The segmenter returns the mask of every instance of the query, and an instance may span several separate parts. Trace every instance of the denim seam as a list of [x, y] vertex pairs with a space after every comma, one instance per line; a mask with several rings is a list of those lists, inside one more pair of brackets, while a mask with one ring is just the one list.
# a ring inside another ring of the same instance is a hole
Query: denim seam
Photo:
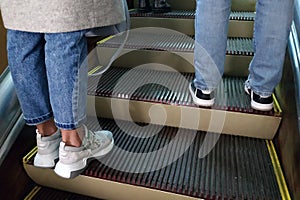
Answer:
[[[76, 71], [77, 76], [75, 77], [74, 88], [73, 92], [72, 103], [74, 106], [72, 108], [74, 124], [78, 123], [81, 120], [78, 120], [79, 116], [78, 117], [78, 112], [79, 100], [78, 102], [79, 95], [78, 97], [79, 93], [80, 87], [79, 88], [80, 67], [82, 67], [81, 60], [81, 52], [76, 47], [77, 53], [77, 67], [75, 71]], [[84, 36], [83, 31], [80, 34], [80, 40]], [[78, 45], [78, 41], [76, 45]], [[74, 99], [75, 96], [75, 101]]]
[[67, 129], [74, 129], [78, 127], [82, 124], [83, 124], [83, 123], [86, 119], [86, 114], [84, 117], [80, 119], [76, 122], [72, 123], [64, 123], [58, 122], [58, 121], [54, 119], [55, 123], [58, 128]]
[[48, 120], [49, 119], [53, 117], [53, 112], [52, 111], [45, 114], [38, 117], [32, 118], [28, 118], [24, 117], [24, 119], [26, 123], [26, 124], [30, 125], [34, 125], [39, 124], [43, 122]]
[[259, 91], [252, 86], [251, 87], [251, 82], [249, 79], [248, 85], [245, 81], [245, 85], [250, 87], [251, 90], [256, 94], [262, 96], [271, 96], [273, 92], [272, 91], [270, 92], [263, 92]]
[[273, 92], [260, 92], [255, 89], [251, 89], [254, 88], [250, 86], [251, 90], [256, 94], [260, 96], [271, 96]]

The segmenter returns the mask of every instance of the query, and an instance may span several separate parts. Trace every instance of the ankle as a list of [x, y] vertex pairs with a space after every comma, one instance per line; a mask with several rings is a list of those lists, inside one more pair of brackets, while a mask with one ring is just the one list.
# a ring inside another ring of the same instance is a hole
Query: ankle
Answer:
[[44, 122], [40, 124], [36, 125], [38, 132], [42, 137], [50, 136], [54, 134], [55, 132], [56, 134], [57, 128], [55, 125], [55, 123], [53, 119], [51, 119], [49, 120]]
[[79, 129], [69, 130], [61, 130], [62, 136], [62, 140], [66, 145], [67, 146], [80, 147], [82, 144], [82, 139], [84, 136], [84, 130], [83, 132], [81, 128], [77, 128]]

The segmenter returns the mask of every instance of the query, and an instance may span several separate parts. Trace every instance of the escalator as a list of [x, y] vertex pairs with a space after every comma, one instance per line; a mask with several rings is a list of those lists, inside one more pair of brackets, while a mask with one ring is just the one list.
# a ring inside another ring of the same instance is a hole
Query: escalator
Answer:
[[[243, 84], [246, 78], [248, 65], [253, 55], [252, 36], [254, 13], [253, 1], [234, 1], [230, 18], [224, 78], [217, 89], [215, 105], [211, 108], [202, 108], [193, 104], [188, 89], [188, 84], [194, 77], [193, 65], [194, 1], [190, 1], [181, 7], [180, 1], [170, 1], [174, 11], [165, 14], [141, 13], [131, 9], [132, 28], [120, 55], [111, 68], [102, 75], [90, 77], [88, 87], [88, 116], [87, 125], [91, 130], [107, 129], [113, 132], [116, 146], [108, 156], [91, 162], [81, 175], [71, 180], [63, 179], [57, 176], [52, 169], [35, 168], [32, 161], [38, 149], [34, 148], [23, 159], [24, 168], [29, 176], [37, 185], [25, 199], [199, 199], [291, 199], [273, 142], [284, 116], [276, 96], [273, 96], [275, 107], [271, 112], [262, 112], [251, 109], [249, 97], [243, 92]], [[98, 42], [96, 51], [100, 58], [107, 62], [112, 54], [119, 48], [124, 40], [125, 35], [118, 35]], [[90, 74], [98, 73], [99, 66], [91, 69]], [[240, 10], [236, 8], [249, 8]]]
[[[281, 189], [285, 192], [285, 183], [278, 182], [281, 178], [279, 171], [273, 171], [281, 167], [276, 164], [276, 158], [273, 154], [274, 148], [271, 141], [246, 137], [223, 135], [201, 132], [195, 132], [189, 129], [179, 130], [173, 127], [162, 127], [158, 125], [151, 127], [152, 132], [148, 133], [139, 130], [139, 127], [133, 128], [128, 121], [117, 121], [121, 126], [129, 127], [130, 131], [135, 134], [135, 137], [126, 133], [112, 119], [100, 119], [88, 125], [92, 130], [100, 124], [102, 128], [112, 130], [115, 138], [116, 148], [107, 156], [103, 159], [92, 161], [80, 177], [70, 180], [65, 180], [58, 177], [50, 170], [46, 170], [33, 167], [31, 153], [25, 160], [25, 168], [27, 172], [36, 183], [50, 187], [78, 193], [105, 199], [157, 199], [191, 199], [277, 199], [281, 199]], [[199, 157], [204, 147], [212, 143], [217, 139], [219, 140], [211, 152], [203, 158]], [[150, 135], [159, 129], [155, 136], [145, 138], [146, 135]], [[89, 118], [89, 122], [94, 121]]]

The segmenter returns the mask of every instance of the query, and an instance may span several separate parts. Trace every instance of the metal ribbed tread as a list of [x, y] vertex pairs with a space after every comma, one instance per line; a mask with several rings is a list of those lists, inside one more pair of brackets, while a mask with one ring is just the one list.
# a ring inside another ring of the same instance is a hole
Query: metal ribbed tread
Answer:
[[[115, 182], [154, 189], [198, 198], [213, 199], [266, 199], [279, 200], [281, 197], [274, 171], [265, 140], [225, 135], [209, 134], [200, 131], [196, 133], [193, 131], [185, 129], [179, 133], [177, 128], [157, 126], [153, 125], [149, 131], [144, 131], [128, 122], [122, 121], [117, 122], [128, 129], [125, 133], [113, 120], [103, 119], [98, 120], [88, 120], [88, 128], [95, 129], [100, 126], [104, 129], [113, 131], [116, 146], [108, 156], [99, 160], [93, 160], [83, 173], [82, 175], [97, 179], [98, 178]], [[153, 152], [167, 146], [167, 153], [157, 153], [154, 157], [157, 162], [152, 162], [140, 156], [134, 156], [126, 157], [128, 152], [142, 153], [143, 154]], [[198, 156], [201, 146], [205, 148], [218, 138], [218, 141], [215, 146], [207, 156], [202, 158]], [[164, 167], [161, 167], [161, 163], [172, 160], [174, 156], [179, 159]], [[178, 156], [175, 152], [179, 151], [180, 149], [184, 149], [182, 156]], [[148, 167], [155, 170], [142, 173], [143, 169]], [[159, 130], [157, 134], [153, 135], [153, 132]], [[32, 158], [29, 164], [33, 162]], [[123, 171], [117, 169], [124, 169]]]
[[[134, 69], [119, 67], [112, 67], [101, 77], [89, 77], [88, 94], [92, 96], [113, 97], [115, 98], [128, 99], [149, 102], [159, 103], [173, 105], [178, 105], [194, 107], [198, 107], [192, 101], [192, 99], [188, 89], [188, 83], [194, 79], [194, 73], [182, 73], [166, 71], [162, 71], [147, 69]], [[263, 112], [251, 109], [249, 96], [244, 93], [244, 84], [245, 78], [233, 77], [224, 77], [218, 87], [215, 94], [216, 95], [214, 109], [259, 114], [275, 116], [274, 114], [279, 115], [273, 111], [268, 112]], [[156, 81], [151, 84], [143, 84], [143, 80], [147, 79]], [[122, 88], [118, 88], [116, 93], [115, 87], [118, 82], [119, 85], [121, 81]], [[131, 90], [138, 84], [142, 85], [135, 91]], [[126, 75], [126, 80], [120, 78]], [[171, 85], [173, 88], [166, 88]]]
[[[148, 32], [141, 30], [143, 31], [134, 31], [130, 32], [129, 36], [125, 44], [124, 49], [132, 49], [161, 51], [182, 52], [194, 53], [194, 46], [195, 42], [193, 38], [183, 34], [175, 34], [171, 32], [164, 32], [158, 33]], [[227, 38], [227, 55], [234, 55], [253, 56], [254, 54], [252, 44], [253, 40], [250, 38]], [[97, 47], [119, 48], [124, 41], [124, 37], [114, 37], [103, 43], [99, 43]]]
[[[173, 10], [172, 12], [164, 13], [155, 13], [151, 12], [147, 13], [140, 13], [136, 10], [131, 10], [130, 15], [132, 17], [145, 17], [164, 18], [171, 18], [190, 19], [195, 19], [195, 11], [181, 10]], [[242, 12], [232, 11], [230, 15], [230, 20], [235, 20], [250, 21], [254, 21], [255, 15], [255, 13], [253, 12]]]

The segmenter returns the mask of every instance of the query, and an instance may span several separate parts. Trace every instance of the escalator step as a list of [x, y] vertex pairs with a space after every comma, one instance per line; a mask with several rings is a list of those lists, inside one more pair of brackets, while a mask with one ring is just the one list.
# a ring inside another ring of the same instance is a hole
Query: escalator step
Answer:
[[[132, 49], [164, 51], [181, 52], [194, 53], [194, 45], [195, 43], [194, 38], [183, 34], [176, 34], [173, 32], [169, 32], [165, 30], [160, 30], [156, 33], [151, 32], [152, 28], [143, 28], [147, 31], [141, 30], [135, 30], [131, 31], [127, 40], [125, 44], [124, 49]], [[227, 38], [227, 55], [234, 55], [253, 56], [254, 54], [253, 48], [252, 44], [253, 42], [251, 38]], [[118, 37], [114, 37], [104, 43], [98, 44], [98, 47], [119, 48], [124, 41], [124, 35]]]
[[[88, 90], [88, 94], [92, 96], [110, 97], [157, 103], [172, 105], [180, 105], [184, 106], [197, 107], [192, 101], [188, 88], [188, 83], [194, 79], [194, 74], [190, 73], [182, 73], [167, 71], [162, 71], [146, 69], [132, 69], [120, 67], [111, 67], [101, 78], [97, 76], [89, 78]], [[212, 107], [215, 109], [238, 112], [260, 114], [274, 116], [274, 111], [264, 112], [255, 110], [251, 108], [250, 103], [249, 96], [244, 93], [244, 84], [245, 78], [233, 77], [224, 77], [218, 87], [215, 94], [215, 105]], [[149, 84], [143, 84], [145, 80], [156, 80]], [[140, 85], [142, 86], [137, 88], [136, 85]], [[115, 87], [117, 83], [119, 87]], [[133, 91], [135, 87], [137, 90]]]
[[[194, 24], [195, 16], [195, 10], [175, 10], [171, 12], [165, 13], [140, 13], [135, 10], [130, 11], [131, 21], [131, 27], [132, 29], [144, 27], [163, 27], [168, 29], [172, 29], [185, 34], [190, 35], [195, 35], [195, 28]], [[229, 19], [229, 24], [228, 37], [253, 37], [253, 28], [255, 17], [255, 12], [247, 12], [231, 11]]]
[[[142, 17], [165, 18], [173, 18], [190, 19], [194, 19], [195, 17], [195, 13], [194, 11], [182, 10], [175, 10], [171, 12], [165, 13], [155, 13], [151, 12], [147, 13], [141, 13], [136, 10], [132, 10], [130, 13], [130, 16], [133, 17]], [[230, 20], [235, 20], [250, 21], [254, 21], [255, 15], [255, 13], [253, 12], [240, 12], [232, 11], [230, 15]]]
[[280, 200], [281, 196], [274, 172], [273, 166], [265, 140], [227, 135], [221, 135], [213, 133], [197, 132], [186, 129], [180, 129], [155, 125], [147, 127], [147, 124], [134, 124], [124, 121], [117, 121], [106, 119], [97, 119], [99, 120], [88, 119], [88, 127], [93, 130], [99, 130], [99, 125], [104, 129], [113, 131], [115, 142], [115, 147], [110, 154], [103, 158], [92, 161], [83, 173], [83, 175], [93, 178], [98, 178], [111, 181], [168, 192], [199, 198], [210, 199], [265, 199]]

